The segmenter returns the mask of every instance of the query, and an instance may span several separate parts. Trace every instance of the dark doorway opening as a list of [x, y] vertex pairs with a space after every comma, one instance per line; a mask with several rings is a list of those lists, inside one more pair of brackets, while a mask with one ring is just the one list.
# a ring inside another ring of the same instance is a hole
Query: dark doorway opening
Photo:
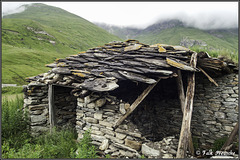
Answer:
[[53, 105], [52, 105], [54, 117], [54, 125], [61, 128], [69, 127], [74, 128], [76, 124], [76, 114], [77, 98], [71, 94], [71, 92], [73, 88], [62, 86], [56, 85], [52, 85], [53, 95]]
[[[127, 120], [135, 126], [142, 134], [146, 139], [153, 141], [161, 141], [165, 137], [174, 135], [174, 136], [180, 133], [182, 118], [182, 114], [178, 92], [177, 87], [176, 78], [170, 78], [168, 79], [162, 79], [152, 90], [147, 96], [133, 112], [128, 116]], [[135, 83], [130, 81], [120, 81], [119, 86], [121, 86], [109, 94], [116, 96], [119, 99], [132, 104], [136, 99], [148, 86], [148, 84], [139, 83]]]

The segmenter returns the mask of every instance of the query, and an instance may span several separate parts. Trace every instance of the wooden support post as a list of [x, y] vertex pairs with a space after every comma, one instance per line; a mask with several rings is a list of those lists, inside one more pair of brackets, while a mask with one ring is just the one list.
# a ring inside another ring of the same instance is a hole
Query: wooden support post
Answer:
[[179, 76], [176, 77], [178, 90], [178, 93], [181, 106], [182, 113], [184, 113], [184, 109], [185, 99], [184, 89], [183, 84], [181, 72], [181, 70], [177, 70], [177, 75]]
[[54, 104], [54, 89], [53, 85], [49, 85], [48, 94], [49, 111], [49, 116], [50, 128], [50, 132], [52, 132], [52, 129], [55, 125], [55, 119]]
[[[195, 87], [195, 72], [189, 72], [188, 81], [188, 85], [187, 89], [185, 102], [184, 109], [182, 124], [181, 129], [179, 141], [178, 147], [177, 154], [176, 158], [185, 158], [186, 154], [187, 147], [189, 144], [189, 135], [190, 131], [191, 121], [193, 106], [193, 102]], [[190, 63], [191, 67], [195, 68], [196, 67], [197, 59], [197, 54], [195, 51], [192, 55]]]
[[198, 68], [209, 80], [210, 81], [216, 85], [217, 86], [219, 85], [215, 82], [217, 81], [213, 81], [215, 80], [211, 78], [202, 68], [198, 67]]
[[227, 140], [224, 144], [222, 148], [221, 147], [221, 151], [223, 151], [227, 150], [227, 147], [233, 142], [234, 138], [237, 134], [239, 129], [239, 126], [238, 121], [237, 123], [229, 136]]
[[195, 155], [194, 147], [193, 144], [191, 131], [189, 131], [188, 145], [188, 149], [190, 154], [193, 156]]
[[150, 92], [160, 80], [160, 79], [155, 83], [153, 84], [148, 86], [143, 92], [134, 102], [130, 107], [128, 111], [114, 124], [113, 128], [117, 128], [127, 117], [127, 116], [131, 114], [143, 100]]
[[[183, 83], [182, 79], [181, 70], [177, 70], [177, 75], [178, 75], [176, 80], [177, 80], [178, 91], [180, 103], [181, 105], [182, 113], [184, 113], [185, 98], [184, 89]], [[191, 155], [194, 155], [194, 148], [193, 144], [191, 130], [189, 133], [189, 138], [188, 149]]]

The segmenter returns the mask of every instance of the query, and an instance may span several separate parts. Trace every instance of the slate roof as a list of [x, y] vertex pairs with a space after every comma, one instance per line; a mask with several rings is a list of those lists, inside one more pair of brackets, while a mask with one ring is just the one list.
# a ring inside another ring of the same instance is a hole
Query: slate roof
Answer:
[[231, 72], [236, 66], [231, 63], [227, 63], [219, 59], [211, 58], [207, 53], [203, 52], [198, 53], [197, 68], [192, 68], [189, 64], [193, 51], [185, 47], [162, 44], [149, 45], [141, 43], [136, 40], [128, 40], [123, 42], [117, 41], [108, 43], [103, 46], [96, 47], [80, 53], [76, 55], [72, 55], [63, 59], [57, 59], [54, 63], [46, 65], [46, 66], [51, 68], [48, 73], [43, 74], [33, 77], [29, 77], [27, 81], [37, 81], [45, 83], [53, 83], [78, 87], [94, 91], [107, 91], [112, 90], [118, 87], [117, 82], [119, 80], [128, 80], [150, 84], [155, 83], [160, 78], [164, 79], [177, 76], [175, 72], [179, 69], [191, 72], [200, 72], [199, 67], [211, 74], [216, 74], [218, 75], [227, 72]]

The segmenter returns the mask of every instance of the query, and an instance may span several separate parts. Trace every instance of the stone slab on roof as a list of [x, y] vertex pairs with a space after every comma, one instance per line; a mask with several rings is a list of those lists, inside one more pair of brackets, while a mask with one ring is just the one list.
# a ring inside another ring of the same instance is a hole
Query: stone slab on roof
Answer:
[[194, 52], [187, 48], [180, 46], [175, 46], [163, 44], [147, 45], [135, 40], [128, 40], [123, 42], [119, 41], [116, 41], [108, 43], [103, 46], [92, 48], [85, 52], [81, 52], [76, 55], [72, 55], [63, 59], [58, 59], [53, 63], [45, 66], [52, 68], [48, 73], [28, 78], [28, 81], [39, 81], [45, 83], [57, 83], [61, 80], [63, 85], [72, 85], [94, 91], [107, 91], [116, 89], [118, 87], [117, 82], [119, 80], [130, 80], [135, 82], [139, 82], [151, 84], [156, 83], [157, 80], [161, 78], [169, 78], [177, 76], [176, 72], [178, 69], [193, 72], [199, 71], [198, 66], [208, 72], [216, 74], [220, 74], [224, 72], [230, 72], [233, 67], [220, 59], [212, 58], [206, 53], [202, 52], [198, 54], [197, 68], [192, 68], [189, 64], [191, 56]]

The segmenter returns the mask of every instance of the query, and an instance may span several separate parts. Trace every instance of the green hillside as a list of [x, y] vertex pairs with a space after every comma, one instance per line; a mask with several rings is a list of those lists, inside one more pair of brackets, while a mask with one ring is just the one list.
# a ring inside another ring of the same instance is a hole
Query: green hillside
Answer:
[[162, 43], [166, 44], [179, 45], [184, 46], [193, 50], [198, 51], [206, 51], [212, 56], [217, 57], [221, 55], [225, 56], [231, 59], [235, 62], [238, 62], [238, 28], [226, 29], [201, 30], [197, 28], [186, 27], [184, 23], [176, 19], [171, 19], [173, 20], [168, 20], [155, 23], [151, 25], [144, 29], [140, 29], [127, 27], [121, 27], [104, 24], [100, 23], [96, 23], [96, 24], [109, 32], [118, 36], [124, 39], [136, 39], [143, 43], [150, 44]]
[[34, 4], [32, 5], [26, 6], [26, 10], [20, 13], [4, 16], [2, 20], [2, 83], [7, 83], [26, 84], [24, 79], [29, 76], [33, 76], [47, 71], [50, 68], [45, 67], [45, 64], [53, 62], [57, 58], [63, 58], [69, 55], [76, 54], [81, 51], [84, 51], [90, 48], [102, 45], [111, 41], [118, 40], [122, 40], [116, 36], [111, 34], [88, 21], [80, 17], [59, 8], [54, 7], [42, 4]]
[[175, 45], [179, 45], [183, 38], [186, 38], [190, 40], [196, 40], [202, 42], [204, 42], [208, 45], [204, 48], [223, 50], [222, 49], [228, 50], [232, 52], [237, 52], [238, 50], [238, 44], [237, 35], [226, 35], [226, 33], [224, 38], [219, 38], [205, 31], [194, 28], [179, 27], [175, 27], [175, 28], [166, 29], [161, 31], [162, 32], [157, 32], [143, 33], [135, 38], [142, 42], [150, 44], [161, 43], [171, 44]]

